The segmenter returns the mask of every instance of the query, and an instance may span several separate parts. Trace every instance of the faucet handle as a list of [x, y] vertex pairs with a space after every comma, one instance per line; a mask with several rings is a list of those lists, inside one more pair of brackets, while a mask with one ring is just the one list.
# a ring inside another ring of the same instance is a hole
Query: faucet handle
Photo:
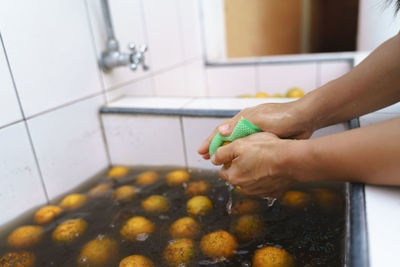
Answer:
[[137, 51], [135, 43], [129, 43], [128, 46], [128, 48], [132, 51], [131, 56], [131, 62], [130, 67], [132, 70], [136, 70], [139, 65], [142, 65], [143, 70], [148, 70], [149, 68], [145, 63], [145, 52], [148, 50], [147, 45], [142, 45], [139, 50], [140, 51]]

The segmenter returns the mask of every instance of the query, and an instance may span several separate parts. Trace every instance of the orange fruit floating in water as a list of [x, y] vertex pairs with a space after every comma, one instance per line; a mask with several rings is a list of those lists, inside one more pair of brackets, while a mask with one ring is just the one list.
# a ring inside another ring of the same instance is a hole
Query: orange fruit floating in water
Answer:
[[110, 184], [102, 183], [103, 184], [99, 184], [92, 188], [88, 191], [88, 195], [92, 197], [97, 197], [103, 195], [110, 190], [111, 190], [111, 186]]
[[311, 200], [311, 196], [307, 193], [299, 191], [287, 191], [281, 198], [281, 202], [283, 205], [288, 206], [294, 208], [303, 209], [307, 207], [310, 204]]
[[153, 262], [149, 259], [148, 258], [141, 255], [131, 255], [122, 259], [119, 265], [119, 267], [153, 267], [155, 266]]
[[154, 232], [155, 227], [153, 223], [147, 219], [141, 216], [136, 216], [129, 219], [120, 230], [120, 234], [125, 238], [132, 241], [143, 241], [147, 239], [148, 235]]
[[235, 238], [229, 233], [223, 230], [219, 230], [206, 235], [201, 239], [200, 246], [203, 253], [208, 256], [215, 259], [222, 258], [228, 259], [232, 257], [236, 252], [238, 244]]
[[191, 196], [208, 193], [210, 186], [211, 185], [207, 182], [203, 181], [193, 181], [188, 184], [185, 190], [185, 194]]
[[289, 89], [286, 95], [286, 97], [291, 98], [299, 98], [303, 96], [304, 96], [304, 92], [299, 88], [294, 87]]
[[81, 219], [71, 219], [66, 221], [65, 221], [59, 225], [55, 228], [52, 234], [52, 238], [55, 242], [60, 243], [69, 243], [74, 241], [83, 235], [87, 228], [87, 223], [85, 220]]
[[114, 166], [109, 170], [108, 174], [107, 174], [109, 178], [116, 179], [121, 178], [127, 175], [128, 173], [128, 168], [121, 166]]
[[25, 251], [21, 251], [17, 252], [9, 252], [3, 255], [0, 259], [0, 266], [5, 267], [33, 267], [35, 263], [36, 259], [36, 257], [33, 253]]
[[260, 237], [264, 231], [264, 227], [265, 227], [264, 223], [260, 217], [253, 215], [245, 215], [241, 217], [233, 224], [232, 231], [240, 240], [247, 241]]
[[136, 183], [140, 185], [147, 185], [153, 183], [158, 180], [159, 176], [160, 175], [156, 172], [152, 171], [148, 171], [148, 172], [141, 173], [136, 179]]
[[112, 198], [115, 200], [122, 202], [128, 202], [133, 199], [136, 195], [136, 187], [128, 185], [127, 185], [117, 188], [112, 194]]
[[187, 172], [183, 170], [178, 170], [170, 172], [166, 176], [167, 184], [170, 186], [177, 186], [182, 184], [190, 179], [190, 174]]
[[242, 199], [237, 202], [234, 205], [232, 209], [232, 214], [244, 215], [245, 214], [252, 214], [257, 211], [260, 207], [261, 206], [259, 202], [255, 200], [251, 199]]
[[118, 258], [118, 246], [115, 240], [103, 235], [99, 235], [98, 237], [92, 240], [85, 244], [81, 251], [77, 261], [79, 266], [88, 267], [86, 266], [95, 267], [105, 267], [112, 266]]
[[291, 255], [283, 249], [275, 247], [269, 246], [256, 250], [253, 257], [253, 267], [293, 267], [295, 266], [295, 262]]
[[192, 217], [185, 217], [175, 221], [169, 228], [169, 232], [173, 238], [184, 238], [182, 237], [189, 238], [193, 238], [199, 235], [201, 231], [201, 227], [200, 226]]
[[85, 195], [81, 194], [71, 194], [67, 196], [61, 201], [60, 206], [64, 209], [68, 210], [77, 208], [83, 205], [88, 199], [89, 198]]
[[45, 206], [38, 210], [34, 215], [34, 221], [39, 224], [46, 224], [52, 221], [59, 215], [60, 215], [63, 210], [61, 207], [57, 206], [53, 206], [49, 205], [50, 206]]
[[204, 215], [208, 213], [213, 207], [213, 205], [211, 201], [208, 197], [204, 196], [196, 196], [192, 198], [187, 202], [187, 212], [192, 215]]
[[193, 260], [195, 254], [194, 245], [193, 241], [189, 239], [184, 238], [180, 239], [171, 240], [164, 250], [163, 254], [163, 258], [168, 266], [175, 267], [186, 266], [190, 266], [190, 264]]
[[26, 248], [31, 247], [41, 241], [43, 234], [43, 227], [39, 226], [31, 225], [27, 225], [29, 226], [22, 226], [13, 231], [9, 236], [8, 235], [7, 241], [10, 247], [17, 248]]
[[170, 206], [168, 198], [164, 196], [158, 195], [152, 195], [142, 201], [142, 206], [147, 212], [156, 213], [160, 213], [168, 211]]

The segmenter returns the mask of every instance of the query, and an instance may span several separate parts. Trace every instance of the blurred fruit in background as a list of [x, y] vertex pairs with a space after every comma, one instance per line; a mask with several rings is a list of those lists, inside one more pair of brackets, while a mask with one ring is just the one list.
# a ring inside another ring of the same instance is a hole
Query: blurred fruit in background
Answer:
[[34, 254], [30, 252], [24, 251], [21, 251], [17, 252], [9, 252], [3, 255], [0, 259], [0, 266], [5, 267], [33, 267], [35, 264], [36, 258]]
[[60, 205], [63, 209], [67, 209], [68, 210], [77, 208], [83, 205], [88, 199], [89, 198], [85, 195], [81, 194], [71, 194], [69, 195], [68, 195], [61, 201]]
[[262, 92], [257, 92], [259, 93], [256, 93], [254, 97], [257, 98], [267, 98], [270, 96], [266, 93]]
[[132, 200], [136, 195], [136, 187], [128, 185], [127, 185], [117, 188], [112, 194], [112, 198], [117, 201], [122, 202], [128, 202]]
[[88, 195], [92, 197], [97, 197], [103, 195], [108, 191], [111, 190], [111, 186], [110, 184], [102, 183], [103, 184], [98, 184], [98, 185], [92, 188], [88, 191]]
[[223, 230], [219, 230], [206, 235], [201, 239], [200, 246], [203, 253], [208, 256], [212, 258], [217, 259], [222, 257], [228, 259], [232, 257], [236, 252], [238, 244], [235, 238], [229, 233]]
[[186, 206], [187, 208], [187, 212], [192, 215], [199, 215], [201, 216], [207, 214], [213, 207], [212, 201], [207, 197], [205, 196], [195, 196], [188, 201]]
[[84, 234], [87, 228], [87, 223], [85, 220], [81, 219], [72, 219], [65, 221], [56, 227], [52, 234], [52, 238], [55, 242], [60, 243], [69, 243], [74, 241]]
[[189, 217], [185, 217], [175, 221], [170, 227], [169, 230], [170, 233], [173, 238], [184, 238], [182, 237], [189, 238], [193, 238], [199, 235], [201, 230], [200, 226], [193, 218]]
[[177, 239], [170, 241], [164, 250], [163, 257], [166, 262], [168, 266], [174, 267], [189, 266], [193, 259], [195, 254], [194, 244], [192, 240], [184, 238], [182, 239]]
[[160, 195], [153, 195], [143, 200], [141, 204], [144, 209], [148, 212], [155, 213], [160, 213], [165, 212], [169, 210], [170, 204], [168, 198], [164, 196]]
[[120, 230], [120, 234], [125, 238], [132, 241], [142, 241], [146, 240], [149, 234], [150, 234], [154, 231], [155, 227], [153, 223], [147, 219], [141, 216], [136, 216], [129, 219]]
[[291, 98], [299, 98], [304, 96], [304, 93], [300, 88], [294, 87], [292, 88], [291, 88], [287, 91], [286, 96], [286, 97]]
[[57, 206], [53, 206], [49, 205], [50, 206], [45, 206], [38, 210], [34, 215], [34, 221], [39, 224], [46, 224], [52, 221], [61, 213], [63, 209], [62, 208]]
[[142, 173], [138, 175], [136, 179], [136, 183], [140, 185], [147, 185], [153, 183], [159, 178], [159, 174], [157, 172], [153, 171], [149, 171]]
[[187, 172], [183, 170], [178, 170], [170, 172], [166, 176], [167, 184], [170, 186], [177, 186], [182, 184], [190, 179], [190, 174]]
[[282, 205], [298, 209], [303, 209], [307, 207], [310, 204], [311, 200], [311, 196], [307, 193], [299, 191], [287, 191], [281, 198], [280, 200], [282, 204]]
[[244, 215], [247, 214], [252, 214], [257, 211], [260, 207], [261, 206], [259, 202], [255, 200], [251, 199], [242, 199], [235, 203], [232, 209], [232, 214]]
[[103, 235], [99, 235], [98, 237], [84, 245], [78, 258], [78, 265], [80, 266], [101, 267], [112, 266], [112, 263], [116, 261], [118, 257], [118, 246], [115, 240]]
[[153, 267], [155, 266], [153, 262], [149, 259], [148, 258], [141, 255], [131, 255], [122, 259], [119, 265], [119, 267]]
[[36, 244], [40, 241], [41, 241], [43, 234], [43, 227], [39, 226], [29, 225], [25, 226], [22, 226], [13, 231], [9, 236], [8, 235], [7, 241], [10, 247], [17, 248], [27, 248], [32, 246]]
[[292, 256], [287, 252], [283, 249], [271, 246], [268, 246], [257, 250], [256, 251], [253, 257], [253, 267], [293, 267], [295, 266], [295, 262]]
[[241, 217], [235, 222], [234, 222], [231, 228], [233, 233], [241, 240], [244, 241], [249, 241], [253, 239], [257, 238], [261, 236], [264, 230], [264, 223], [261, 218], [255, 215], [245, 215]]
[[193, 181], [188, 184], [185, 190], [185, 194], [189, 196], [193, 196], [201, 194], [206, 194], [209, 190], [210, 186], [208, 182], [202, 181]]
[[122, 178], [128, 174], [128, 168], [120, 166], [114, 166], [109, 170], [108, 174], [107, 174], [109, 178], [114, 179]]

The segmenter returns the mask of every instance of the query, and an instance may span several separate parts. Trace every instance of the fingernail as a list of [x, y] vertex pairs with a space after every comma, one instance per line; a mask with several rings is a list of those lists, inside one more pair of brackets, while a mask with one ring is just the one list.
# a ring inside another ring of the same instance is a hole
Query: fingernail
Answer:
[[211, 159], [210, 159], [213, 165], [214, 164], [215, 166], [215, 155], [216, 154], [212, 155]]
[[223, 125], [219, 127], [219, 131], [225, 131], [229, 130], [229, 126], [230, 128], [229, 124], [224, 124], [226, 125]]

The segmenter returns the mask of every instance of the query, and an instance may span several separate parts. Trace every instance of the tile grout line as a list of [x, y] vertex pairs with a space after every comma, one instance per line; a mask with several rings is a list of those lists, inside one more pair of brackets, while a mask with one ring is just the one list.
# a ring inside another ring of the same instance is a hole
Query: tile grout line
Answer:
[[[109, 102], [106, 94], [106, 90], [105, 83], [103, 78], [103, 74], [100, 69], [97, 59], [98, 48], [95, 41], [93, 24], [91, 22], [90, 12], [88, 2], [88, 0], [85, 0], [84, 2], [86, 13], [87, 21], [89, 29], [91, 39], [94, 52], [94, 57], [95, 55], [97, 69], [98, 77], [102, 91], [103, 99], [103, 105], [108, 103]], [[106, 137], [104, 125], [102, 118], [102, 116], [98, 111], [97, 115], [99, 122], [102, 139], [104, 147], [107, 160], [108, 166], [111, 166], [111, 159], [108, 144]]]
[[90, 38], [91, 40], [94, 53], [94, 58], [95, 56], [97, 69], [98, 78], [100, 82], [103, 95], [104, 102], [105, 104], [109, 101], [107, 101], [105, 84], [103, 79], [103, 75], [100, 69], [97, 56], [98, 50], [99, 50], [96, 44], [94, 36], [94, 30], [93, 25], [90, 18], [91, 18], [90, 14], [89, 7], [87, 0], [84, 0], [85, 11], [86, 11], [87, 22], [90, 34]]
[[179, 119], [181, 131], [182, 140], [183, 148], [184, 157], [185, 165], [186, 170], [188, 170], [188, 164], [187, 153], [187, 149], [186, 145], [184, 129], [183, 124], [183, 117], [181, 116], [179, 116]]
[[[145, 12], [144, 5], [142, 0], [139, 0], [140, 10], [141, 14], [142, 14], [141, 18], [143, 26], [144, 32], [145, 41], [149, 48], [149, 46], [148, 27], [146, 21], [146, 17]], [[151, 79], [152, 89], [152, 96], [155, 96], [156, 94], [156, 86], [154, 78], [154, 74], [151, 70], [149, 74], [150, 75], [144, 75], [146, 76], [142, 78], [144, 79], [146, 78]], [[150, 70], [151, 68], [152, 63], [152, 59], [151, 55], [149, 54], [150, 56], [148, 57], [150, 62], [149, 67]], [[121, 86], [119, 88], [115, 88], [115, 90], [120, 88]], [[133, 83], [133, 81], [130, 83], [129, 84]], [[140, 79], [139, 77], [138, 81]]]
[[14, 121], [10, 123], [7, 123], [1, 126], [0, 125], [0, 130], [7, 128], [22, 122], [24, 121], [24, 119], [20, 119], [15, 121]]
[[2, 48], [3, 49], [6, 61], [9, 71], [12, 82], [17, 99], [19, 107], [20, 108], [24, 123], [32, 153], [34, 158], [35, 163], [43, 191], [47, 204], [51, 203], [49, 197], [41, 169], [36, 151], [34, 146], [33, 141], [25, 115], [23, 109], [21, 101], [16, 85], [15, 79], [11, 69], [11, 67], [8, 56], [6, 52], [5, 46], [1, 34], [0, 36], [0, 40]]

